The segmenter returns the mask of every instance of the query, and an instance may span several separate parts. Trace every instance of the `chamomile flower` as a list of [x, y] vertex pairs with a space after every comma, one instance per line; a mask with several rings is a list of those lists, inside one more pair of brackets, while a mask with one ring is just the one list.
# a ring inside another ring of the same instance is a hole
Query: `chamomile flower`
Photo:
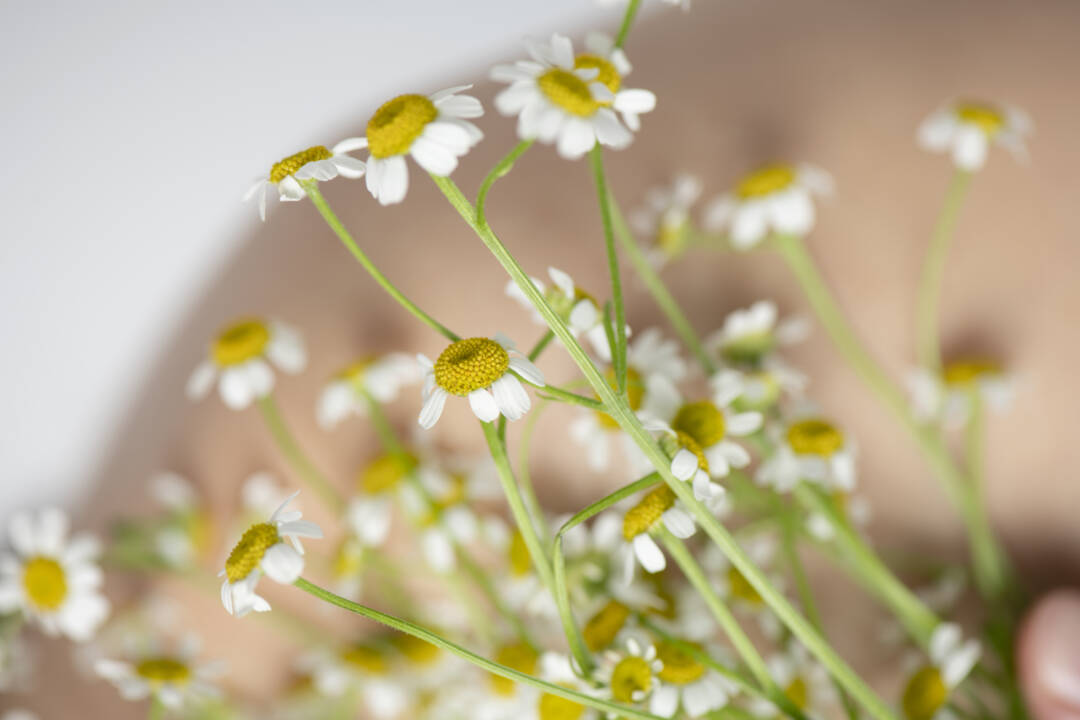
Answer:
[[[647, 90], [622, 90], [622, 73], [619, 68], [630, 69], [621, 51], [606, 56], [590, 53], [575, 56], [571, 40], [555, 33], [549, 42], [529, 41], [527, 47], [532, 59], [494, 67], [491, 73], [492, 79], [511, 84], [494, 99], [499, 112], [507, 116], [518, 115], [518, 135], [523, 139], [537, 139], [546, 144], [554, 143], [560, 155], [568, 159], [579, 158], [598, 144], [618, 149], [628, 146], [634, 137], [623, 122], [636, 129], [638, 114], [650, 111], [655, 107], [655, 96]], [[622, 123], [616, 112], [623, 114]]]
[[819, 417], [808, 415], [796, 419], [786, 425], [779, 437], [774, 438], [777, 446], [775, 453], [759, 467], [756, 477], [759, 484], [771, 487], [778, 492], [790, 492], [800, 480], [813, 481], [826, 489], [850, 492], [855, 488], [855, 448], [853, 443], [839, 428], [829, 421]]
[[370, 154], [366, 164], [367, 174], [366, 179], [367, 189], [381, 205], [400, 203], [406, 196], [409, 182], [406, 155], [410, 156], [424, 170], [436, 176], [446, 177], [456, 169], [459, 159], [483, 138], [483, 133], [469, 120], [483, 115], [483, 107], [475, 97], [459, 94], [473, 86], [465, 85], [445, 89], [428, 96], [417, 94], [401, 95], [383, 104], [368, 121], [365, 137], [349, 138], [338, 144], [336, 150], [347, 153], [367, 147]]
[[307, 195], [299, 181], [308, 180], [328, 181], [340, 175], [347, 178], [359, 178], [366, 172], [364, 163], [346, 154], [349, 148], [340, 143], [330, 150], [323, 146], [314, 146], [274, 163], [267, 177], [256, 180], [244, 197], [245, 202], [257, 196], [260, 218], [265, 221], [268, 189], [272, 186], [276, 186], [280, 201], [298, 201]]
[[348, 645], [334, 651], [321, 650], [303, 659], [303, 666], [310, 671], [314, 685], [321, 694], [334, 698], [342, 697], [352, 688], [359, 689], [365, 709], [377, 720], [388, 720], [399, 717], [409, 703], [408, 691], [393, 673], [391, 649], [387, 643], [373, 642], [360, 642]]
[[243, 318], [224, 328], [210, 346], [209, 357], [196, 367], [187, 384], [187, 395], [195, 401], [207, 396], [216, 378], [221, 399], [231, 409], [240, 410], [249, 406], [255, 399], [265, 397], [273, 390], [275, 379], [271, 364], [286, 373], [294, 374], [302, 371], [306, 364], [306, 351], [301, 337], [294, 329], [280, 323], [253, 318]]
[[779, 349], [802, 341], [809, 333], [809, 324], [805, 318], [796, 316], [779, 321], [776, 303], [763, 299], [746, 308], [737, 309], [727, 315], [721, 328], [706, 339], [706, 346], [724, 362], [735, 367], [750, 368], [760, 367], [763, 361]]
[[665, 665], [659, 658], [656, 646], [644, 636], [627, 638], [623, 650], [609, 650], [602, 655], [596, 678], [601, 682], [606, 695], [616, 702], [631, 705], [643, 703], [662, 687], [659, 675]]
[[[730, 698], [738, 688], [729, 680], [715, 670], [708, 668], [679, 646], [669, 641], [662, 641], [657, 644], [657, 659], [663, 664], [656, 676], [661, 683], [650, 696], [649, 711], [653, 714], [667, 718], [674, 718], [681, 710], [688, 718], [698, 718], [726, 706]], [[701, 646], [691, 643], [701, 650], [705, 650]]]
[[[570, 275], [554, 267], [548, 267], [548, 273], [553, 284], [552, 288], [545, 288], [545, 284], [539, 279], [530, 278], [538, 290], [545, 295], [547, 302], [564, 320], [574, 336], [584, 335], [600, 359], [607, 363], [611, 362], [611, 351], [604, 326], [603, 317], [597, 301], [593, 296], [576, 286]], [[532, 312], [533, 320], [547, 328], [546, 322], [515, 282], [511, 280], [507, 285], [505, 291], [507, 295]]]
[[[596, 689], [575, 673], [573, 660], [569, 656], [554, 652], [545, 652], [539, 659], [539, 672], [541, 679], [587, 695], [596, 695]], [[535, 714], [536, 720], [599, 720], [600, 712], [571, 700], [544, 692], [538, 699]]]
[[655, 267], [681, 255], [687, 249], [691, 228], [690, 210], [702, 193], [701, 179], [687, 174], [679, 174], [669, 186], [651, 188], [646, 194], [645, 205], [631, 213], [630, 222], [635, 231], [647, 239], [649, 259]]
[[696, 529], [692, 516], [678, 503], [674, 492], [664, 483], [645, 494], [639, 502], [626, 511], [623, 517], [622, 535], [623, 542], [618, 551], [623, 567], [623, 581], [627, 583], [633, 579], [635, 564], [640, 564], [647, 573], [656, 573], [666, 569], [666, 557], [651, 535], [652, 530], [662, 526], [676, 537], [684, 539], [693, 535]]
[[971, 172], [980, 169], [985, 163], [991, 142], [1009, 150], [1017, 159], [1026, 160], [1027, 152], [1024, 140], [1032, 131], [1032, 124], [1028, 115], [1018, 108], [971, 101], [957, 101], [938, 109], [921, 124], [918, 131], [918, 141], [921, 147], [934, 153], [949, 153], [957, 169]]
[[260, 578], [264, 573], [274, 581], [284, 584], [291, 584], [301, 575], [304, 566], [303, 551], [299, 538], [322, 538], [323, 534], [318, 525], [309, 521], [302, 521], [300, 511], [284, 511], [288, 504], [298, 495], [298, 491], [291, 495], [277, 508], [268, 521], [254, 524], [245, 531], [225, 562], [225, 569], [218, 575], [226, 577], [221, 586], [221, 599], [226, 610], [231, 614], [241, 617], [252, 611], [265, 612], [271, 609], [269, 603], [255, 592]]
[[[530, 718], [536, 710], [540, 694], [537, 689], [491, 673], [482, 691], [474, 699], [474, 717], [478, 720], [508, 720], [512, 718]], [[517, 642], [502, 645], [495, 650], [494, 659], [498, 663], [528, 675], [535, 675], [538, 668], [540, 656], [537, 651], [524, 642]]]
[[740, 180], [733, 191], [715, 200], [707, 209], [704, 223], [709, 230], [728, 230], [732, 244], [736, 249], [745, 250], [758, 244], [772, 233], [800, 236], [805, 236], [812, 229], [815, 219], [815, 209], [812, 195], [831, 195], [833, 185], [831, 177], [821, 169], [805, 164], [797, 166], [782, 164], [766, 165]]
[[[588, 622], [585, 631], [586, 643], [594, 650], [603, 649], [611, 643], [629, 615], [631, 609], [645, 609], [659, 605], [661, 600], [647, 582], [637, 578], [626, 584], [622, 567], [617, 558], [619, 549], [623, 543], [623, 517], [617, 512], [607, 512], [599, 515], [592, 523], [578, 525], [563, 535], [563, 551], [568, 588], [574, 606], [588, 608], [588, 617], [596, 617], [610, 602], [619, 605], [624, 613], [621, 620], [613, 626], [610, 621], [600, 621], [595, 631], [590, 631]], [[567, 520], [569, 516], [555, 520], [553, 534]]]
[[969, 358], [947, 362], [940, 375], [921, 368], [910, 375], [908, 383], [913, 415], [922, 422], [941, 421], [946, 427], [955, 429], [964, 426], [970, 417], [973, 405], [976, 401], [996, 411], [1006, 411], [1011, 404], [1014, 393], [1014, 382], [995, 361], [980, 358]]
[[526, 616], [554, 620], [558, 618], [558, 609], [551, 594], [546, 591], [534, 569], [531, 556], [521, 531], [516, 528], [511, 528], [497, 515], [486, 520], [484, 527], [489, 545], [500, 555], [506, 570], [495, 578], [497, 592], [514, 612]]
[[[829, 717], [836, 700], [836, 693], [825, 668], [812, 658], [802, 645], [791, 640], [784, 651], [769, 658], [768, 667], [774, 681], [791, 703], [808, 717]], [[771, 702], [763, 698], [755, 698], [749, 706], [750, 712], [762, 718], [783, 717], [784, 713]]]
[[368, 409], [365, 394], [381, 404], [395, 401], [402, 386], [420, 382], [422, 372], [414, 357], [401, 353], [392, 353], [381, 357], [375, 356], [359, 359], [335, 375], [324, 387], [320, 394], [317, 409], [317, 420], [323, 428], [330, 429], [351, 416], [366, 416]]
[[902, 710], [907, 720], [943, 720], [951, 715], [945, 706], [950, 693], [966, 678], [977, 662], [981, 651], [978, 641], [974, 639], [964, 641], [960, 627], [953, 623], [941, 623], [932, 634], [928, 647], [929, 663], [923, 664], [909, 677], [902, 698]]
[[419, 355], [418, 359], [425, 370], [423, 393], [423, 407], [419, 416], [419, 424], [426, 429], [431, 428], [441, 416], [447, 399], [450, 395], [468, 398], [473, 413], [483, 422], [493, 422], [501, 413], [509, 420], [519, 420], [530, 408], [531, 402], [518, 377], [537, 387], [544, 387], [543, 374], [532, 362], [516, 351], [514, 343], [503, 335], [497, 334], [494, 339], [476, 337], [459, 340], [448, 346], [434, 363], [424, 355]]
[[211, 524], [206, 514], [199, 504], [195, 490], [187, 480], [178, 474], [166, 472], [153, 476], [150, 481], [150, 492], [155, 501], [166, 511], [166, 516], [155, 532], [153, 540], [158, 554], [170, 567], [183, 567], [194, 561], [200, 553], [208, 547]]
[[69, 522], [67, 516], [59, 509], [51, 508], [36, 512], [19, 512], [12, 517], [7, 528], [10, 545], [10, 550], [0, 555], [0, 614], [21, 611], [26, 618], [35, 622], [48, 635], [63, 635], [78, 642], [85, 642], [91, 638], [108, 615], [109, 604], [101, 592], [103, 573], [94, 562], [100, 550], [99, 542], [85, 534], [68, 539]]
[[[480, 529], [479, 522], [470, 504], [469, 481], [466, 475], [459, 473], [448, 473], [432, 467], [423, 467], [417, 476], [426, 496], [406, 503], [406, 511], [412, 514], [414, 523], [419, 529], [419, 540], [422, 553], [429, 567], [437, 573], [446, 574], [457, 569], [456, 547], [473, 542], [477, 539]], [[407, 492], [413, 491], [414, 487], [406, 487]]]
[[139, 701], [152, 697], [169, 709], [176, 710], [201, 700], [211, 699], [221, 696], [220, 690], [211, 682], [223, 673], [224, 665], [219, 662], [197, 663], [194, 659], [197, 653], [198, 643], [192, 638], [186, 638], [176, 652], [145, 652], [133, 660], [99, 659], [94, 664], [95, 672], [115, 686], [125, 700]]

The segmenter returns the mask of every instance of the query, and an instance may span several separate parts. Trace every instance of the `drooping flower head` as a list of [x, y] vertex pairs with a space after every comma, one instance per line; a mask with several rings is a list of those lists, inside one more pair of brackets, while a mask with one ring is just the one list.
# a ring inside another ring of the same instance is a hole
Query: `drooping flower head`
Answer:
[[222, 693], [212, 682], [225, 671], [222, 662], [196, 662], [198, 640], [189, 636], [173, 651], [163, 651], [157, 642], [131, 660], [99, 659], [94, 664], [95, 672], [115, 686], [125, 700], [139, 701], [152, 697], [171, 710], [178, 710], [191, 703], [219, 697]]
[[702, 185], [698, 178], [687, 174], [680, 174], [667, 186], [651, 188], [646, 195], [645, 204], [630, 215], [630, 221], [635, 231], [646, 238], [648, 256], [653, 265], [658, 267], [680, 256], [688, 248], [691, 228], [690, 210], [701, 195]]
[[328, 181], [339, 175], [348, 178], [359, 178], [366, 172], [364, 163], [345, 154], [348, 148], [344, 148], [340, 144], [329, 150], [322, 145], [314, 146], [285, 158], [273, 164], [268, 176], [257, 180], [244, 196], [245, 202], [257, 196], [260, 219], [265, 220], [268, 188], [276, 186], [281, 201], [297, 201], [303, 198], [306, 194], [299, 180], [309, 180]]

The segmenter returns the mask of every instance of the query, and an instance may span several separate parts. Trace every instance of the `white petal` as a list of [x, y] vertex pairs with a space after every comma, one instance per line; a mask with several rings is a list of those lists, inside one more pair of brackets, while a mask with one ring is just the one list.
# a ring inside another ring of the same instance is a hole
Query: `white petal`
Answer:
[[679, 480], [686, 481], [692, 478], [698, 469], [698, 458], [694, 453], [686, 449], [680, 449], [672, 461], [670, 469], [673, 475]]
[[662, 517], [664, 525], [672, 534], [679, 538], [684, 539], [692, 536], [696, 532], [696, 527], [692, 518], [687, 512], [678, 507], [673, 507], [663, 513]]
[[931, 661], [939, 665], [945, 662], [948, 655], [960, 644], [962, 637], [962, 631], [958, 624], [948, 622], [943, 622], [936, 627], [929, 641], [928, 652]]
[[473, 412], [482, 422], [493, 422], [499, 415], [499, 408], [491, 392], [484, 388], [469, 392], [468, 399]]
[[240, 367], [247, 376], [249, 386], [256, 397], [266, 397], [273, 389], [275, 382], [274, 374], [267, 363], [261, 359], [257, 358], [249, 361]]
[[611, 110], [603, 108], [595, 114], [593, 121], [593, 127], [596, 139], [603, 145], [615, 149], [620, 149], [629, 145], [633, 138], [632, 133], [620, 123], [618, 119]]
[[368, 147], [368, 141], [366, 137], [355, 137], [342, 140], [331, 148], [331, 152], [336, 155], [347, 153], [362, 149]]
[[572, 299], [575, 295], [575, 285], [570, 275], [563, 271], [554, 267], [548, 266], [548, 273], [553, 282], [563, 293], [567, 297]]
[[290, 584], [298, 578], [303, 570], [304, 565], [303, 556], [292, 547], [284, 543], [277, 543], [266, 551], [261, 562], [261, 566], [266, 575], [277, 582], [284, 584]]
[[437, 176], [449, 176], [456, 168], [458, 163], [457, 158], [451, 151], [444, 146], [426, 137], [419, 137], [411, 144], [410, 153], [416, 162], [425, 170]]
[[454, 551], [449, 539], [443, 529], [438, 528], [429, 530], [422, 535], [421, 542], [424, 556], [431, 568], [437, 572], [444, 573], [452, 571], [456, 565]]
[[942, 677], [947, 687], [954, 688], [969, 674], [978, 660], [981, 650], [978, 641], [973, 639], [966, 642], [958, 649], [949, 655], [942, 669]]
[[579, 159], [595, 145], [596, 137], [592, 125], [580, 118], [571, 117], [566, 119], [561, 128], [557, 140], [557, 150], [560, 156], [566, 159]]
[[511, 369], [529, 383], [538, 387], [545, 387], [545, 379], [543, 374], [538, 367], [525, 357], [514, 356], [509, 359], [509, 365]]
[[250, 405], [255, 396], [255, 392], [250, 382], [248, 374], [243, 366], [233, 366], [223, 370], [219, 383], [219, 393], [226, 406], [234, 410], [241, 410]]
[[[397, 155], [381, 160], [379, 164], [380, 169], [376, 187], [375, 196], [382, 206], [399, 203], [405, 198], [408, 188], [408, 172], [405, 157], [401, 155]], [[369, 160], [368, 186], [371, 190], [371, 166]]]
[[361, 160], [345, 155], [337, 155], [331, 158], [340, 175], [347, 178], [354, 179], [362, 177], [366, 170], [366, 166]]
[[743, 413], [733, 414], [726, 417], [726, 429], [730, 434], [738, 437], [752, 434], [761, 428], [763, 424], [763, 417], [761, 413], [757, 412], [745, 412]]
[[737, 249], [747, 249], [759, 243], [764, 237], [767, 230], [766, 217], [766, 206], [760, 202], [750, 202], [739, 205], [734, 211], [731, 222], [731, 242]]
[[438, 421], [443, 411], [448, 394], [443, 388], [436, 386], [428, 396], [424, 403], [418, 419], [419, 424], [425, 429], [429, 429]]
[[614, 108], [621, 112], [629, 112], [637, 114], [652, 111], [656, 105], [656, 97], [651, 91], [640, 89], [626, 89], [618, 92], [615, 97]]
[[815, 217], [815, 209], [809, 193], [801, 188], [795, 187], [771, 199], [769, 205], [772, 222], [777, 232], [801, 236], [806, 234], [812, 229]]
[[673, 718], [678, 709], [679, 697], [679, 689], [676, 685], [665, 684], [655, 689], [650, 699], [649, 709], [652, 714], [667, 718]]
[[209, 360], [205, 360], [197, 366], [188, 381], [185, 390], [188, 397], [193, 400], [199, 400], [205, 397], [212, 386], [217, 373], [215, 364]]
[[937, 111], [921, 124], [918, 131], [918, 141], [921, 147], [927, 150], [939, 152], [948, 148], [952, 141], [956, 128], [956, 123], [951, 112], [945, 111]]
[[953, 160], [957, 167], [970, 171], [978, 170], [984, 165], [988, 149], [988, 140], [984, 132], [976, 127], [972, 126], [961, 125], [957, 132], [953, 141]]
[[666, 566], [666, 560], [662, 551], [648, 533], [642, 533], [633, 538], [632, 542], [634, 553], [642, 567], [649, 573], [655, 573], [664, 570]]
[[495, 403], [502, 414], [510, 421], [521, 419], [529, 409], [532, 402], [518, 379], [511, 374], [506, 373], [492, 384], [491, 389]]

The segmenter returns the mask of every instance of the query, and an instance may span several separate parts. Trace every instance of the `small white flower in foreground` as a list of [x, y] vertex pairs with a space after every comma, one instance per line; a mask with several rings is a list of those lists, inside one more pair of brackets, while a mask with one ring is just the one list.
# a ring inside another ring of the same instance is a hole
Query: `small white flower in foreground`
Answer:
[[[537, 278], [530, 278], [538, 290], [545, 295], [547, 302], [567, 323], [572, 334], [576, 337], [583, 334], [590, 343], [598, 357], [606, 363], [611, 362], [611, 352], [604, 325], [602, 312], [596, 299], [590, 294], [576, 285], [570, 275], [554, 267], [548, 267], [548, 273], [554, 286], [545, 289], [545, 284]], [[511, 279], [505, 289], [506, 294], [532, 313], [534, 321], [546, 327], [546, 322], [515, 282]]]
[[625, 649], [620, 651], [610, 650], [603, 654], [597, 676], [606, 695], [616, 702], [633, 705], [645, 701], [653, 693], [659, 690], [661, 685], [658, 675], [664, 666], [658, 657], [655, 645], [645, 637], [631, 637], [626, 640]]
[[812, 230], [816, 215], [812, 195], [830, 195], [833, 187], [832, 179], [825, 171], [807, 164], [797, 166], [778, 164], [763, 167], [744, 177], [733, 191], [715, 200], [707, 210], [704, 222], [706, 228], [717, 231], [728, 230], [732, 245], [738, 249], [748, 249], [758, 244], [772, 233], [804, 236]]
[[383, 104], [367, 123], [366, 136], [343, 140], [335, 149], [345, 153], [365, 148], [369, 150], [366, 183], [369, 192], [383, 205], [398, 203], [405, 199], [409, 183], [406, 155], [410, 156], [422, 169], [436, 176], [448, 176], [456, 169], [459, 159], [483, 138], [483, 133], [469, 120], [483, 115], [483, 107], [475, 97], [458, 94], [473, 87], [466, 85], [443, 90], [428, 96], [409, 94], [399, 96]]
[[284, 584], [291, 584], [301, 575], [304, 566], [303, 551], [299, 538], [323, 538], [323, 533], [316, 523], [301, 520], [302, 514], [298, 511], [285, 511], [286, 506], [298, 495], [298, 491], [288, 497], [267, 521], [253, 525], [245, 532], [226, 560], [225, 569], [218, 575], [226, 577], [221, 586], [221, 601], [229, 613], [241, 617], [252, 611], [265, 612], [271, 609], [269, 603], [255, 592], [259, 580], [264, 573], [274, 581]]
[[855, 447], [851, 440], [833, 424], [821, 418], [808, 416], [795, 420], [787, 425], [781, 437], [774, 438], [777, 444], [776, 452], [764, 462], [758, 470], [756, 478], [759, 484], [769, 486], [778, 492], [789, 492], [801, 480], [813, 481], [826, 489], [850, 492], [855, 488]]
[[281, 160], [273, 165], [267, 178], [259, 178], [243, 197], [245, 202], [257, 196], [260, 218], [265, 221], [267, 193], [270, 186], [277, 186], [280, 201], [298, 201], [307, 195], [299, 181], [313, 179], [320, 181], [328, 181], [339, 175], [348, 178], [359, 178], [365, 173], [365, 166], [363, 162], [344, 154], [348, 150], [340, 144], [329, 150], [323, 146], [314, 146]]
[[351, 416], [366, 416], [368, 409], [365, 393], [379, 403], [387, 403], [397, 399], [400, 387], [421, 381], [422, 371], [414, 357], [401, 353], [391, 353], [384, 356], [364, 358], [353, 363], [341, 371], [325, 385], [319, 397], [317, 409], [318, 422], [323, 428], [330, 429]]
[[36, 512], [20, 512], [11, 517], [7, 530], [11, 550], [0, 554], [0, 614], [21, 611], [27, 619], [35, 621], [47, 635], [64, 635], [78, 642], [89, 641], [108, 615], [109, 604], [101, 592], [103, 573], [94, 562], [100, 551], [99, 542], [84, 534], [68, 540], [69, 520], [61, 510], [51, 508]]
[[[661, 717], [674, 718], [680, 710], [689, 718], [698, 718], [726, 706], [730, 698], [737, 690], [737, 686], [718, 672], [705, 666], [673, 642], [662, 641], [657, 644], [657, 658], [663, 665], [656, 675], [662, 684], [654, 690], [650, 699], [649, 711]], [[714, 657], [715, 649], [710, 648], [709, 656]], [[705, 650], [699, 645], [690, 643], [700, 650]]]
[[206, 396], [219, 376], [218, 388], [221, 399], [231, 409], [240, 410], [249, 406], [255, 399], [267, 396], [273, 389], [276, 380], [270, 364], [287, 373], [294, 374], [302, 371], [306, 364], [306, 351], [301, 337], [294, 329], [277, 322], [269, 322], [255, 318], [245, 318], [225, 327], [210, 346], [209, 358], [198, 365], [188, 380], [186, 391], [190, 399], [199, 400]]
[[994, 411], [1006, 411], [1011, 404], [1014, 393], [1014, 380], [1005, 373], [1000, 365], [992, 360], [974, 358], [953, 361], [946, 364], [940, 375], [922, 368], [913, 372], [908, 380], [913, 415], [922, 422], [940, 421], [948, 428], [954, 429], [964, 426], [970, 417], [974, 400], [978, 401]]
[[[656, 97], [647, 90], [622, 90], [622, 68], [628, 71], [629, 66], [622, 51], [613, 51], [606, 57], [591, 53], [574, 56], [571, 40], [555, 33], [549, 42], [527, 41], [527, 47], [532, 59], [494, 67], [491, 73], [492, 79], [511, 84], [494, 99], [499, 113], [518, 116], [517, 134], [523, 139], [537, 139], [546, 144], [555, 144], [560, 156], [569, 159], [579, 158], [594, 147], [596, 143], [617, 149], [628, 146], [634, 137], [624, 123], [636, 130], [638, 114], [653, 110]], [[623, 115], [622, 123], [617, 116], [616, 111]]]
[[221, 662], [198, 663], [194, 661], [198, 645], [194, 640], [189, 639], [174, 653], [158, 653], [146, 654], [132, 662], [110, 659], [100, 659], [95, 662], [94, 669], [97, 674], [114, 685], [125, 700], [140, 701], [152, 696], [169, 709], [177, 710], [190, 703], [205, 699], [211, 699], [221, 696], [220, 690], [210, 682], [221, 675], [225, 667]]
[[1023, 139], [1032, 132], [1032, 124], [1028, 115], [1018, 108], [1007, 106], [997, 106], [986, 103], [961, 101], [952, 103], [937, 110], [922, 123], [918, 131], [918, 140], [921, 147], [932, 152], [950, 154], [956, 168], [966, 171], [979, 170], [985, 163], [990, 144], [994, 143], [1008, 149], [1018, 160], [1027, 160], [1027, 150]]
[[666, 559], [663, 552], [652, 537], [650, 533], [661, 525], [678, 538], [684, 539], [693, 535], [696, 529], [692, 516], [681, 506], [672, 490], [664, 483], [644, 495], [641, 500], [624, 513], [622, 531], [623, 543], [617, 552], [623, 565], [621, 578], [625, 584], [631, 582], [634, 576], [635, 560], [647, 573], [656, 573], [666, 569]]
[[425, 370], [423, 393], [423, 407], [419, 416], [419, 424], [426, 429], [432, 427], [441, 416], [447, 398], [451, 395], [467, 398], [474, 414], [483, 422], [493, 422], [501, 413], [509, 420], [521, 419], [531, 406], [531, 402], [519, 378], [537, 387], [544, 387], [544, 376], [533, 363], [516, 351], [513, 341], [498, 333], [494, 339], [482, 338], [468, 338], [454, 342], [445, 349], [434, 363], [423, 354], [417, 357]]
[[631, 213], [630, 222], [635, 231], [647, 238], [649, 245], [648, 253], [652, 264], [658, 267], [668, 260], [679, 256], [687, 248], [691, 227], [690, 210], [702, 193], [702, 184], [698, 178], [687, 174], [679, 174], [669, 186], [655, 187], [646, 192], [645, 205]]
[[907, 720], [944, 720], [952, 715], [945, 706], [950, 693], [966, 678], [977, 662], [981, 652], [979, 643], [974, 638], [964, 642], [960, 627], [953, 623], [941, 623], [935, 630], [930, 639], [928, 650], [930, 662], [919, 667], [908, 680], [902, 698], [902, 709]]
[[805, 339], [809, 333], [809, 322], [802, 316], [790, 317], [778, 322], [778, 311], [775, 303], [767, 300], [761, 300], [746, 308], [737, 309], [727, 315], [721, 328], [706, 339], [705, 343], [707, 347], [717, 353], [723, 362], [742, 367], [758, 367], [779, 348], [798, 343]]

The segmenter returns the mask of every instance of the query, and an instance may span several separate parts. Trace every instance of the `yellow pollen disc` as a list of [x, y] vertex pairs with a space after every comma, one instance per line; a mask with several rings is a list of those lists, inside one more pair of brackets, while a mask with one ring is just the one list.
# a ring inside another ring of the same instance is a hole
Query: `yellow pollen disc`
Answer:
[[788, 685], [784, 690], [785, 696], [800, 710], [805, 710], [808, 705], [808, 689], [806, 683], [802, 677], [796, 676]]
[[723, 413], [710, 401], [704, 400], [685, 404], [677, 412], [672, 422], [672, 428], [689, 436], [701, 447], [710, 447], [721, 441], [725, 435], [725, 419]]
[[191, 674], [189, 667], [184, 663], [175, 659], [166, 657], [146, 659], [138, 663], [135, 668], [136, 674], [153, 684], [157, 685], [166, 684], [181, 685], [187, 683]]
[[666, 485], [661, 485], [648, 493], [634, 506], [627, 511], [624, 517], [623, 530], [624, 539], [629, 541], [638, 535], [648, 531], [661, 517], [663, 513], [674, 505], [675, 499], [674, 492]]
[[67, 587], [66, 576], [62, 566], [54, 559], [42, 556], [35, 556], [26, 562], [23, 573], [23, 585], [26, 596], [35, 607], [46, 610], [54, 610], [60, 607], [67, 595]]
[[537, 82], [540, 89], [550, 101], [571, 114], [582, 117], [588, 117], [594, 114], [602, 105], [593, 98], [587, 83], [571, 71], [560, 68], [552, 68], [538, 77]]
[[729, 589], [731, 596], [752, 605], [759, 606], [763, 604], [763, 599], [757, 591], [737, 568], [730, 566], [727, 571], [727, 577]]
[[509, 355], [503, 347], [493, 340], [486, 338], [469, 338], [454, 342], [441, 353], [434, 366], [434, 372], [436, 383], [449, 393], [460, 396], [466, 396], [473, 391], [488, 387], [508, 371], [509, 363]]
[[524, 540], [523, 534], [519, 530], [515, 530], [510, 543], [508, 551], [508, 559], [512, 573], [516, 576], [522, 576], [528, 574], [531, 570], [532, 565], [530, 555]]
[[336, 374], [335, 379], [340, 380], [344, 380], [354, 384], [358, 384], [362, 381], [367, 369], [373, 365], [376, 360], [376, 356], [366, 356], [355, 361]]
[[699, 443], [691, 436], [684, 432], [676, 431], [676, 441], [679, 448], [688, 450], [696, 456], [698, 461], [698, 467], [706, 472], [709, 472], [709, 465], [703, 449]]
[[966, 387], [985, 377], [1001, 374], [1001, 366], [994, 361], [982, 359], [971, 359], [951, 362], [946, 365], [943, 370], [943, 378], [946, 384], [955, 387]]
[[387, 102], [380, 107], [369, 121], [366, 132], [370, 152], [373, 157], [383, 158], [406, 153], [428, 124], [436, 119], [438, 111], [433, 102], [423, 95], [410, 94], [397, 97]]
[[787, 430], [787, 441], [796, 454], [817, 455], [821, 457], [829, 457], [841, 449], [844, 444], [843, 434], [836, 427], [824, 420], [815, 418], [800, 421], [793, 424]]
[[940, 672], [936, 667], [926, 666], [917, 671], [909, 680], [903, 694], [902, 705], [905, 717], [909, 720], [931, 720], [937, 712], [946, 702], [948, 691]]
[[392, 645], [413, 664], [420, 665], [428, 665], [436, 661], [440, 656], [440, 649], [428, 642], [400, 632], [391, 639]]
[[388, 665], [385, 653], [382, 649], [368, 645], [357, 644], [343, 651], [340, 656], [344, 662], [366, 673], [377, 675], [387, 674]]
[[764, 356], [768, 354], [775, 346], [775, 338], [771, 332], [759, 332], [747, 333], [726, 342], [721, 349], [724, 359], [733, 364], [755, 366], [759, 364]]
[[992, 136], [999, 132], [1005, 125], [1005, 121], [1001, 112], [995, 108], [986, 104], [978, 103], [962, 103], [955, 108], [955, 115], [960, 121], [975, 125], [988, 136]]
[[[598, 74], [594, 81], [604, 84], [612, 94], [617, 93], [621, 86], [621, 77], [613, 64], [608, 60], [597, 55], [585, 53], [576, 57], [574, 65], [576, 69], [598, 69]], [[601, 103], [609, 106], [612, 103]]]
[[[678, 647], [671, 643], [663, 642], [657, 646], [658, 657], [663, 662], [663, 667], [656, 676], [662, 681], [677, 685], [683, 685], [691, 683], [699, 679], [705, 672], [704, 666]], [[696, 649], [701, 650], [700, 646], [693, 644]]]
[[786, 189], [794, 183], [796, 176], [794, 169], [786, 165], [770, 165], [759, 169], [743, 178], [736, 187], [736, 194], [743, 199], [759, 198]]
[[[645, 383], [639, 372], [628, 366], [626, 378], [628, 401], [631, 409], [635, 411], [639, 410], [643, 402], [645, 391]], [[595, 411], [597, 419], [601, 427], [611, 430], [619, 429], [618, 423], [607, 414], [600, 411]], [[612, 368], [605, 373], [608, 384], [613, 388], [617, 388], [617, 381], [615, 373]]]
[[270, 172], [269, 179], [271, 183], [278, 183], [294, 173], [302, 167], [310, 162], [332, 158], [332, 154], [325, 146], [314, 146], [285, 158], [274, 164]]
[[[495, 656], [496, 662], [529, 675], [534, 674], [539, 654], [523, 642], [500, 647]], [[500, 676], [491, 675], [491, 682], [494, 690], [497, 694], [505, 696], [513, 695], [515, 686], [514, 681]]]
[[408, 455], [408, 466], [404, 467], [394, 455], [386, 454], [378, 457], [372, 461], [359, 472], [357, 478], [357, 487], [361, 492], [369, 494], [378, 494], [392, 489], [416, 466], [417, 462], [413, 456]]
[[630, 614], [629, 608], [615, 600], [611, 600], [588, 620], [583, 629], [583, 637], [589, 650], [593, 652], [597, 652], [611, 645], [614, 641], [618, 633], [624, 626]]
[[[538, 712], [539, 720], [580, 720], [585, 713], [585, 706], [568, 699], [545, 693], [541, 697], [538, 704]], [[569, 685], [563, 684], [563, 686], [572, 689]]]
[[255, 319], [245, 319], [236, 322], [221, 331], [212, 346], [212, 357], [217, 366], [226, 367], [243, 363], [261, 355], [270, 340], [270, 332], [264, 323]]
[[281, 541], [277, 528], [274, 524], [266, 523], [259, 523], [250, 527], [242, 536], [240, 540], [231, 552], [225, 564], [226, 575], [229, 582], [234, 583], [239, 581], [246, 577], [257, 568], [269, 548]]
[[636, 702], [635, 694], [639, 692], [646, 693], [651, 689], [653, 680], [651, 667], [644, 659], [634, 656], [629, 656], [619, 661], [613, 670], [610, 683], [613, 697], [617, 701], [625, 703]]

